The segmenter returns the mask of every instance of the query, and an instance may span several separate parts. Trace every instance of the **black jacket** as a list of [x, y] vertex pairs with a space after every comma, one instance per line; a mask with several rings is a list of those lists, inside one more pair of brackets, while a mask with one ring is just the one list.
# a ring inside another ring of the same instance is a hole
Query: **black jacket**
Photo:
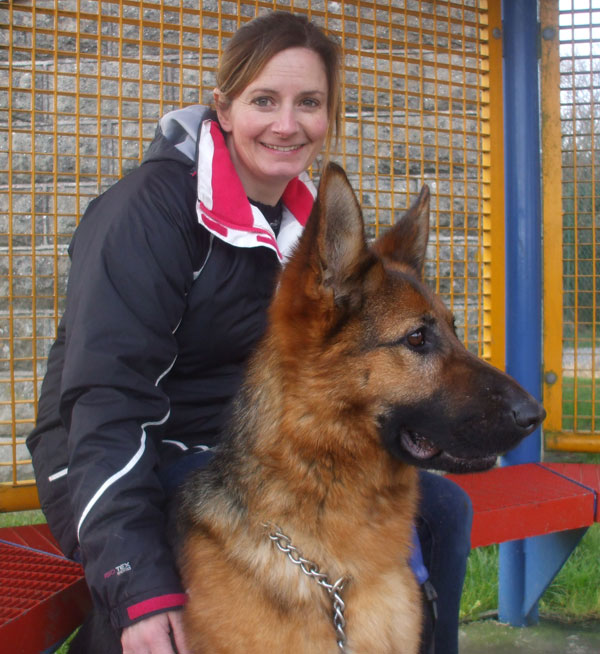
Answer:
[[49, 359], [38, 408], [38, 421], [27, 442], [32, 455], [42, 508], [65, 554], [72, 554], [79, 544], [87, 581], [96, 604], [109, 612], [114, 627], [122, 627], [149, 614], [181, 606], [185, 600], [166, 535], [164, 490], [158, 477], [162, 468], [199, 447], [215, 444], [228, 405], [240, 383], [246, 360], [264, 330], [267, 310], [282, 262], [296, 240], [312, 206], [314, 191], [306, 178], [293, 180], [284, 194], [284, 218], [277, 240], [260, 211], [249, 204], [231, 163], [219, 125], [205, 109], [196, 105], [164, 116], [143, 164], [90, 203], [73, 238], [66, 307]]

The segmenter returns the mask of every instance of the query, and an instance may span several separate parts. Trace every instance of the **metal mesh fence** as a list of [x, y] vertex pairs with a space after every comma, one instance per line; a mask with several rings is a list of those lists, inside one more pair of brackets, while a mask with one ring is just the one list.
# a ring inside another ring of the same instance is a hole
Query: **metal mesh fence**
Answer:
[[600, 7], [593, 8], [593, 2], [561, 3], [560, 22], [560, 94], [562, 137], [563, 197], [563, 237], [564, 375], [563, 382], [564, 404], [563, 429], [581, 431], [596, 430], [600, 425], [597, 420], [597, 396], [595, 382], [600, 360], [597, 343], [599, 318], [598, 295], [598, 268], [599, 242], [597, 229], [600, 206]]
[[498, 263], [491, 254], [503, 246], [501, 115], [501, 60], [489, 20], [499, 21], [499, 2], [395, 0], [388, 2], [345, 1], [231, 2], [176, 0], [161, 2], [150, 0], [38, 0], [34, 3], [1, 3], [0, 16], [0, 480], [17, 487], [32, 477], [24, 440], [32, 426], [47, 354], [62, 310], [68, 267], [67, 246], [81, 214], [92, 198], [137, 165], [162, 113], [189, 104], [210, 102], [219, 52], [233, 30], [256, 14], [276, 8], [304, 13], [340, 40], [345, 54], [343, 81], [345, 122], [335, 157], [345, 168], [360, 197], [371, 236], [394, 222], [426, 181], [432, 189], [432, 228], [427, 277], [455, 312], [460, 334], [470, 348], [502, 366], [504, 340], [492, 337], [491, 324], [503, 325], [504, 305], [502, 274], [493, 273]]
[[[555, 74], [549, 71], [548, 93], [557, 93], [556, 128], [560, 130], [556, 161], [547, 165], [560, 170], [560, 211], [546, 231], [545, 255], [548, 260], [562, 259], [544, 280], [548, 290], [554, 289], [561, 301], [556, 307], [547, 299], [546, 306], [548, 317], [545, 338], [545, 360], [554, 362], [550, 375], [546, 375], [546, 402], [549, 412], [547, 424], [548, 444], [563, 449], [600, 450], [600, 438], [595, 434], [600, 428], [600, 412], [597, 380], [600, 363], [598, 340], [600, 334], [599, 273], [600, 241], [598, 228], [600, 216], [600, 7], [592, 0], [561, 0], [556, 3], [558, 34]], [[548, 205], [557, 202], [549, 195], [554, 184], [545, 174], [545, 194]]]

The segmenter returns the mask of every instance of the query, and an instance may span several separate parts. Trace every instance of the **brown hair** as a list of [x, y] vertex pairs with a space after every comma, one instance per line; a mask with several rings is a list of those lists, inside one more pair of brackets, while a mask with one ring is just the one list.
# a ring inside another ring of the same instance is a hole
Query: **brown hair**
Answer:
[[310, 49], [317, 53], [323, 62], [328, 84], [327, 107], [329, 122], [326, 140], [328, 150], [334, 133], [339, 134], [341, 119], [340, 96], [340, 80], [341, 50], [340, 45], [304, 16], [282, 11], [276, 11], [255, 18], [238, 29], [228, 43], [222, 55], [217, 73], [217, 87], [230, 103], [254, 80], [272, 57], [284, 50], [295, 47], [302, 47]]

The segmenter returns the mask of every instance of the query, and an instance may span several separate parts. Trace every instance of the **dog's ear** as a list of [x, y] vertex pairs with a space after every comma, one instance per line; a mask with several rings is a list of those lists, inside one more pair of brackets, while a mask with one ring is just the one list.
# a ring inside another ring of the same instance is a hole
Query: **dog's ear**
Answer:
[[325, 169], [320, 183], [316, 209], [318, 216], [317, 250], [320, 259], [321, 283], [323, 287], [332, 289], [336, 305], [341, 306], [353, 305], [366, 262], [370, 259], [365, 237], [362, 212], [356, 197], [343, 169], [335, 163], [329, 163]]
[[323, 332], [329, 332], [340, 324], [362, 304], [365, 292], [380, 282], [383, 272], [383, 267], [379, 260], [367, 246], [365, 236], [361, 209], [343, 169], [335, 164], [329, 163], [323, 172], [317, 197], [307, 224], [295, 250], [283, 270], [278, 290], [271, 308], [271, 324], [294, 329], [294, 339], [286, 333], [285, 340], [296, 343], [321, 342]]
[[429, 235], [429, 220], [430, 194], [428, 186], [424, 185], [421, 190], [418, 198], [397, 223], [387, 232], [375, 241], [373, 248], [376, 253], [383, 258], [410, 266], [418, 276], [422, 277], [426, 251]]

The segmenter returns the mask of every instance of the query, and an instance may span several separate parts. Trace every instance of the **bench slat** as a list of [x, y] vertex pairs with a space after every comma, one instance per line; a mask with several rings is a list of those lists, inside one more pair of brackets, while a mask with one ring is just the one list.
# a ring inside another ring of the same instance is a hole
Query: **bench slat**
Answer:
[[594, 492], [561, 476], [541, 464], [531, 463], [498, 468], [482, 473], [448, 476], [468, 493], [473, 503], [474, 515], [472, 534], [472, 548], [587, 526], [594, 522]]
[[600, 508], [598, 500], [598, 496], [600, 493], [600, 465], [596, 464], [551, 463], [543, 463], [544, 467], [563, 475], [595, 491], [596, 495], [596, 503], [595, 522], [600, 522]]

